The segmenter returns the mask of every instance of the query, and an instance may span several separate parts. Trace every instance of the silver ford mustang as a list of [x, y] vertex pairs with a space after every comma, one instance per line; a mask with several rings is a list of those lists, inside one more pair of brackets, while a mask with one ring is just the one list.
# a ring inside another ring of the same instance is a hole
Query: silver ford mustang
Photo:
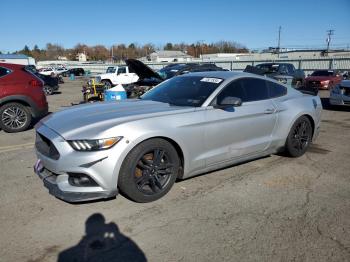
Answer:
[[160, 84], [145, 94], [140, 99], [80, 105], [50, 115], [36, 125], [36, 152], [38, 159], [34, 168], [37, 175], [41, 178], [51, 194], [67, 202], [75, 202], [114, 197], [119, 191], [131, 200], [139, 202], [149, 202], [159, 199], [169, 191], [176, 179], [186, 178], [241, 162], [254, 159], [284, 150], [289, 156], [296, 157], [303, 155], [312, 141], [318, 135], [322, 105], [319, 97], [302, 94], [271, 79], [247, 73], [221, 72], [202, 72], [175, 77]]

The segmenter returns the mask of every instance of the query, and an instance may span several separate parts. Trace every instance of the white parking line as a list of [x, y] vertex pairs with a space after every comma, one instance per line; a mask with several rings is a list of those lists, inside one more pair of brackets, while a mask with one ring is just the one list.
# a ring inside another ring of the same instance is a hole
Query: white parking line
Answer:
[[16, 151], [16, 150], [32, 148], [34, 145], [34, 143], [24, 143], [26, 144], [14, 145], [10, 146], [6, 146], [0, 147], [0, 153], [8, 152], [12, 151]]

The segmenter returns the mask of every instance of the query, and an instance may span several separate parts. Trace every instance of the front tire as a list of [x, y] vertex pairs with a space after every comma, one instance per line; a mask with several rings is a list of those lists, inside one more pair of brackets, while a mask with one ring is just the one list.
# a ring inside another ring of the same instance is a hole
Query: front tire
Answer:
[[31, 118], [32, 119], [30, 110], [25, 106], [19, 103], [9, 103], [0, 107], [0, 126], [5, 132], [12, 133], [18, 132], [26, 130], [29, 126], [31, 122]]
[[310, 121], [308, 117], [304, 116], [302, 116], [296, 120], [291, 129], [287, 138], [285, 147], [286, 151], [287, 154], [292, 157], [299, 157], [303, 155], [305, 153], [309, 146], [311, 142], [312, 138], [312, 126]]
[[124, 160], [120, 172], [118, 180], [118, 186], [121, 192], [127, 197], [136, 202], [144, 203], [157, 200], [164, 196], [171, 188], [176, 180], [180, 165], [180, 161], [177, 153], [174, 147], [168, 142], [162, 139], [152, 139], [142, 142], [133, 149], [131, 151]]

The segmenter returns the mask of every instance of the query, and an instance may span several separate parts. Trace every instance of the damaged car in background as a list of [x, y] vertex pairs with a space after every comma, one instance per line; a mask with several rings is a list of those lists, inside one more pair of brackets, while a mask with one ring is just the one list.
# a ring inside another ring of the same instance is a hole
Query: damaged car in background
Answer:
[[111, 198], [121, 193], [135, 202], [150, 202], [163, 197], [171, 188], [177, 179], [182, 179], [275, 153], [283, 151], [291, 157], [298, 157], [304, 154], [319, 132], [322, 107], [319, 97], [304, 94], [269, 78], [242, 72], [213, 71], [186, 74], [168, 79], [146, 93], [138, 99], [130, 99], [111, 102], [78, 105], [50, 115], [36, 124], [36, 136], [35, 147], [38, 160], [34, 167], [35, 172], [52, 195], [65, 201], [74, 202]]
[[[304, 71], [302, 70], [296, 69], [293, 64], [289, 63], [263, 63], [255, 66], [256, 69], [259, 70], [261, 75], [265, 75], [274, 79], [284, 84], [291, 86], [295, 88], [298, 88], [304, 85], [305, 75]], [[247, 66], [247, 68], [252, 67], [254, 66]]]
[[35, 66], [29, 65], [25, 67], [25, 69], [38, 77], [44, 82], [44, 86], [43, 89], [45, 94], [47, 95], [51, 95], [58, 91], [59, 87], [60, 80], [58, 76], [54, 74], [50, 74], [46, 75], [45, 74], [41, 74], [39, 70], [37, 70]]
[[91, 97], [91, 101], [96, 100], [98, 101], [103, 100], [103, 95], [104, 91], [118, 85], [122, 85], [126, 93], [128, 98], [138, 98], [146, 92], [163, 81], [175, 76], [186, 74], [192, 72], [217, 71], [228, 71], [213, 64], [197, 64], [193, 63], [171, 64], [156, 72], [148, 66], [140, 61], [135, 59], [125, 59], [126, 66], [114, 66], [108, 67], [106, 73], [95, 76], [84, 86], [82, 91], [85, 103], [90, 100], [85, 97]]

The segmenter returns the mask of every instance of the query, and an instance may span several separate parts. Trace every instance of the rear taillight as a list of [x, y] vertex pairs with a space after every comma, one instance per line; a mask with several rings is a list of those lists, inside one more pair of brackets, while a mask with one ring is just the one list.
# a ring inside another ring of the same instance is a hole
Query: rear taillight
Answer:
[[43, 85], [41, 81], [33, 79], [33, 81], [32, 79], [29, 83], [30, 86], [35, 87], [42, 87]]

